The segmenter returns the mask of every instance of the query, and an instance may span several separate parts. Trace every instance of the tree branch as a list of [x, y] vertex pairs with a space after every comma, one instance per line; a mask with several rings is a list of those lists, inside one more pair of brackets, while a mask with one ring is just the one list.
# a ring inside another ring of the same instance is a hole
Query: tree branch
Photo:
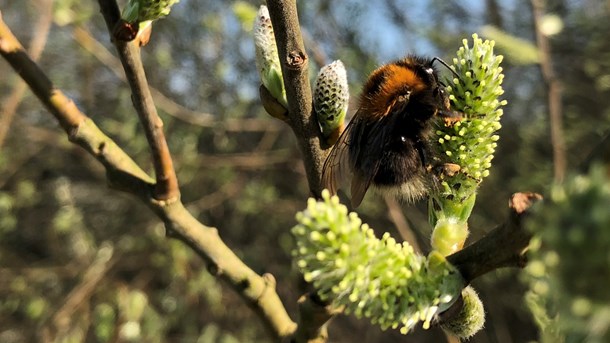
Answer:
[[560, 182], [564, 179], [567, 164], [565, 143], [563, 133], [562, 102], [562, 85], [553, 68], [552, 63], [551, 48], [547, 37], [540, 27], [544, 12], [545, 0], [531, 0], [536, 37], [539, 52], [541, 69], [544, 80], [547, 86], [549, 113], [551, 136], [551, 142], [553, 149], [554, 173], [555, 181]]
[[118, 256], [113, 256], [113, 248], [109, 245], [99, 250], [91, 264], [83, 271], [81, 280], [62, 301], [59, 307], [52, 316], [48, 318], [44, 325], [39, 331], [39, 337], [48, 337], [50, 341], [55, 341], [57, 334], [65, 332], [73, 323], [74, 313], [93, 293], [98, 284], [103, 280], [106, 275], [119, 260]]
[[[320, 198], [322, 189], [321, 179], [323, 166], [328, 152], [321, 147], [328, 148], [322, 137], [318, 123], [313, 112], [313, 107], [311, 87], [309, 82], [308, 69], [309, 59], [305, 50], [296, 8], [296, 0], [268, 0], [267, 4], [273, 27], [281, 65], [288, 104], [288, 123], [291, 127], [296, 137], [302, 154], [311, 196]], [[298, 342], [326, 342], [326, 324], [334, 315], [329, 306], [308, 301], [313, 295], [304, 295], [305, 300], [299, 302], [301, 316], [297, 330], [291, 341]]]
[[298, 301], [299, 309], [299, 323], [297, 329], [289, 342], [325, 343], [328, 339], [327, 327], [333, 316], [342, 312], [342, 310], [334, 308], [330, 304], [326, 304], [319, 299], [316, 294], [304, 294]]
[[[141, 60], [139, 47], [133, 42], [126, 42], [115, 40], [114, 43], [116, 47], [132, 92], [132, 101], [143, 127], [151, 151], [156, 179], [154, 194], [155, 199], [159, 200], [172, 201], [179, 199], [180, 193], [177, 179], [168, 145], [163, 132], [163, 124], [157, 112], [148, 84]], [[110, 33], [120, 17], [119, 9], [115, 0], [98, 0], [100, 7]]]
[[[154, 87], [149, 85], [150, 90], [153, 97], [156, 101], [158, 108], [175, 118], [189, 124], [204, 127], [217, 127], [229, 131], [260, 132], [279, 131], [284, 127], [275, 121], [271, 121], [266, 118], [226, 118], [219, 121], [219, 116], [209, 113], [194, 111], [176, 102]], [[122, 81], [127, 82], [121, 63], [118, 59], [105, 48], [103, 44], [96, 40], [86, 28], [77, 25], [73, 30], [73, 35], [76, 41], [87, 51], [92, 54], [95, 58], [106, 66]]]
[[79, 110], [60, 90], [56, 89], [44, 73], [27, 55], [21, 45], [4, 22], [0, 11], [0, 53], [20, 75], [45, 106], [55, 117], [67, 133], [72, 142], [79, 145], [101, 162], [106, 169], [107, 179], [112, 187], [132, 194], [140, 198], [165, 224], [168, 236], [179, 239], [189, 246], [208, 263], [211, 272], [228, 283], [256, 312], [274, 337], [278, 339], [289, 336], [295, 329], [295, 324], [288, 315], [275, 289], [275, 283], [271, 275], [259, 276], [241, 261], [230, 248], [226, 246], [219, 236], [216, 229], [202, 224], [187, 211], [179, 200], [171, 202], [158, 200], [153, 197], [154, 181], [119, 147], [96, 126], [93, 121]]
[[[478, 277], [498, 268], [507, 267], [524, 267], [527, 261], [525, 254], [532, 234], [526, 231], [522, 224], [522, 220], [527, 214], [533, 204], [542, 200], [542, 196], [538, 193], [514, 193], [509, 201], [509, 216], [506, 222], [498, 226], [482, 238], [469, 246], [447, 257], [448, 261], [457, 268], [467, 284]], [[450, 321], [461, 312], [464, 303], [461, 294], [457, 301], [449, 308], [440, 314], [438, 324]]]
[[447, 257], [448, 261], [458, 269], [466, 282], [469, 283], [476, 278], [498, 268], [512, 266], [523, 267], [526, 262], [525, 251], [532, 235], [522, 225], [522, 220], [527, 214], [531, 206], [542, 199], [541, 195], [534, 193], [514, 193], [509, 202], [509, 216], [506, 222], [498, 226], [481, 239], [469, 246]]
[[267, 4], [275, 35], [280, 59], [289, 108], [288, 107], [289, 124], [293, 130], [302, 153], [311, 195], [319, 198], [322, 190], [321, 181], [322, 169], [327, 153], [321, 147], [328, 148], [324, 142], [316, 119], [313, 113], [312, 96], [308, 73], [309, 59], [305, 51], [296, 9], [296, 0], [268, 0]]

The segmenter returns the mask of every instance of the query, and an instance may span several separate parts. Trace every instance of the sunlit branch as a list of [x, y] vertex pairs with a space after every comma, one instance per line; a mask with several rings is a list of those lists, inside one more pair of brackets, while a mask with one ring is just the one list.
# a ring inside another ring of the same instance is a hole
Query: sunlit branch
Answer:
[[295, 325], [287, 313], [275, 289], [275, 282], [270, 274], [260, 276], [242, 262], [220, 238], [216, 229], [204, 225], [191, 215], [180, 201], [159, 201], [153, 197], [154, 181], [113, 141], [100, 130], [91, 119], [79, 110], [74, 103], [55, 87], [38, 65], [30, 59], [20, 43], [3, 21], [0, 11], [0, 54], [19, 74], [49, 111], [53, 114], [72, 142], [82, 147], [105, 167], [108, 181], [111, 187], [137, 196], [164, 222], [168, 236], [180, 240], [190, 247], [207, 262], [211, 273], [229, 284], [259, 316], [274, 338], [280, 339], [289, 336], [295, 331]]
[[321, 193], [321, 182], [322, 169], [326, 154], [321, 133], [316, 119], [313, 115], [312, 95], [308, 72], [309, 58], [305, 50], [297, 13], [296, 0], [268, 0], [267, 4], [274, 29], [284, 81], [289, 108], [288, 109], [289, 123], [295, 134], [302, 153], [311, 195], [319, 197]]
[[[116, 47], [132, 92], [132, 101], [143, 127], [151, 152], [156, 178], [154, 196], [156, 200], [174, 201], [179, 198], [180, 193], [177, 179], [168, 145], [163, 130], [163, 124], [157, 112], [148, 84], [141, 60], [139, 48], [135, 42], [128, 43], [121, 41], [113, 41]], [[115, 0], [99, 0], [100, 8], [111, 33], [120, 15], [118, 6]]]

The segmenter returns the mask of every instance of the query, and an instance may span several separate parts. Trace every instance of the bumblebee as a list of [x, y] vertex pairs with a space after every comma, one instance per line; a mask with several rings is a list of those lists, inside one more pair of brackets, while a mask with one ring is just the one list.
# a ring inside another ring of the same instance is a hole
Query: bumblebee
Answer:
[[323, 167], [322, 183], [332, 194], [336, 194], [341, 182], [351, 176], [351, 202], [353, 207], [358, 207], [371, 185], [383, 192], [388, 192], [406, 201], [413, 201], [424, 196], [431, 185], [427, 174], [431, 168], [431, 162], [435, 160], [429, 141], [434, 116], [451, 117], [450, 102], [433, 64], [436, 60], [448, 67], [441, 59], [410, 55], [404, 58], [382, 66], [371, 73], [363, 87], [356, 113], [332, 149]]

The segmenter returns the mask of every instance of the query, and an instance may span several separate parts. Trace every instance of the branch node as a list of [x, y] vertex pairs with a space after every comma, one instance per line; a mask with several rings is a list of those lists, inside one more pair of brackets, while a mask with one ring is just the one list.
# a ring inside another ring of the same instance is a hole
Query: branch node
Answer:
[[219, 267], [218, 264], [214, 263], [215, 262], [211, 262], [207, 265], [207, 269], [210, 274], [214, 276], [216, 276], [220, 275], [221, 272]]
[[177, 203], [180, 202], [180, 195], [179, 195], [164, 199], [163, 198], [159, 199], [155, 198], [157, 194], [163, 194], [161, 195], [167, 194], [167, 191], [163, 192], [163, 190], [158, 190], [159, 187], [157, 182], [153, 190], [153, 195], [154, 195], [150, 200], [153, 204], [154, 205], [159, 207], [164, 208]]
[[265, 288], [268, 288], [275, 289], [276, 287], [277, 282], [274, 276], [270, 273], [264, 273], [262, 276], [265, 283], [267, 287]]
[[[250, 288], [251, 282], [247, 277], [245, 277], [240, 281], [238, 281], [236, 285], [237, 287], [240, 291], [244, 291], [248, 289], [249, 286]], [[254, 303], [259, 304], [258, 299], [256, 299], [255, 298]], [[223, 271], [219, 270], [218, 273], [220, 273]]]
[[106, 141], [103, 141], [99, 143], [97, 147], [97, 153], [101, 155], [105, 154], [104, 153], [104, 150], [106, 146]]
[[502, 267], [523, 267], [527, 261], [524, 254], [528, 247], [531, 235], [522, 225], [522, 218], [528, 214], [528, 210], [537, 202], [542, 201], [542, 196], [536, 193], [528, 192], [514, 193], [509, 200], [509, 216], [505, 223], [500, 225], [476, 242], [465, 248], [451, 255], [447, 258], [460, 272], [467, 283], [480, 276], [492, 270]]
[[530, 192], [519, 192], [521, 193], [516, 193], [512, 195], [509, 201], [509, 206], [516, 214], [520, 215], [524, 213], [534, 204], [539, 201], [543, 199], [541, 195], [536, 193]]
[[306, 64], [308, 57], [304, 51], [299, 50], [295, 50], [290, 52], [289, 51], [287, 58], [287, 67], [292, 70], [298, 70], [303, 69]]
[[265, 286], [264, 287], [261, 292], [259, 296], [256, 298], [255, 303], [261, 303], [263, 298], [267, 295], [269, 291], [274, 292], [276, 288], [276, 280], [274, 276], [272, 274], [268, 273], [264, 273], [262, 276], [263, 281]]
[[[165, 223], [167, 237], [177, 238], [189, 246], [204, 259], [214, 261], [210, 266], [210, 272], [227, 281], [243, 298], [251, 303], [261, 291], [262, 282], [257, 274], [240, 260], [219, 237], [216, 229], [212, 229], [205, 226], [190, 214], [179, 200], [179, 193], [176, 182], [169, 185], [175, 188], [175, 193], [168, 192], [168, 198], [162, 201], [151, 199], [154, 184], [152, 178], [145, 172], [119, 147], [106, 135], [62, 93], [53, 87], [52, 83], [38, 65], [29, 58], [16, 38], [2, 20], [0, 12], [0, 53], [20, 76], [55, 117], [72, 141], [80, 146], [97, 159], [106, 169], [108, 181], [118, 189], [136, 195], [152, 209]], [[295, 325], [286, 311], [277, 293], [267, 290], [265, 301], [253, 307], [276, 338], [286, 337], [293, 331]], [[110, 28], [118, 19], [120, 14], [115, 0], [98, 0]], [[171, 162], [162, 174], [161, 180], [167, 180], [167, 174], [172, 180], [176, 180]], [[171, 161], [166, 144], [160, 150], [166, 163]], [[164, 143], [164, 138], [160, 132], [159, 141]]]
[[292, 336], [290, 342], [326, 342], [328, 337], [327, 326], [330, 320], [337, 314], [342, 312], [343, 308], [336, 308], [329, 304], [321, 301], [315, 293], [309, 293], [300, 297], [298, 301], [300, 318], [298, 327]]
[[72, 126], [67, 130], [68, 140], [73, 143], [78, 141], [79, 139], [79, 132], [80, 126]]

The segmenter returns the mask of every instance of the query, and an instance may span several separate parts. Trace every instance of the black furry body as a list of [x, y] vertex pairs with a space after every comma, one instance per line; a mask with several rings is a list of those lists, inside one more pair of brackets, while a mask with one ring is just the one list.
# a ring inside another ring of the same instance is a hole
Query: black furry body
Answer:
[[437, 74], [432, 65], [435, 60], [412, 56], [383, 66], [372, 73], [364, 86], [360, 98], [359, 109], [334, 148], [325, 164], [323, 178], [326, 186], [332, 191], [336, 191], [338, 180], [346, 171], [343, 165], [349, 164], [348, 174], [352, 175], [351, 189], [353, 206], [359, 204], [370, 185], [397, 193], [403, 198], [411, 200], [421, 197], [426, 193], [426, 168], [430, 162], [431, 152], [428, 141], [432, 126], [432, 118], [440, 112], [444, 113], [449, 111], [448, 99], [440, 85]]

